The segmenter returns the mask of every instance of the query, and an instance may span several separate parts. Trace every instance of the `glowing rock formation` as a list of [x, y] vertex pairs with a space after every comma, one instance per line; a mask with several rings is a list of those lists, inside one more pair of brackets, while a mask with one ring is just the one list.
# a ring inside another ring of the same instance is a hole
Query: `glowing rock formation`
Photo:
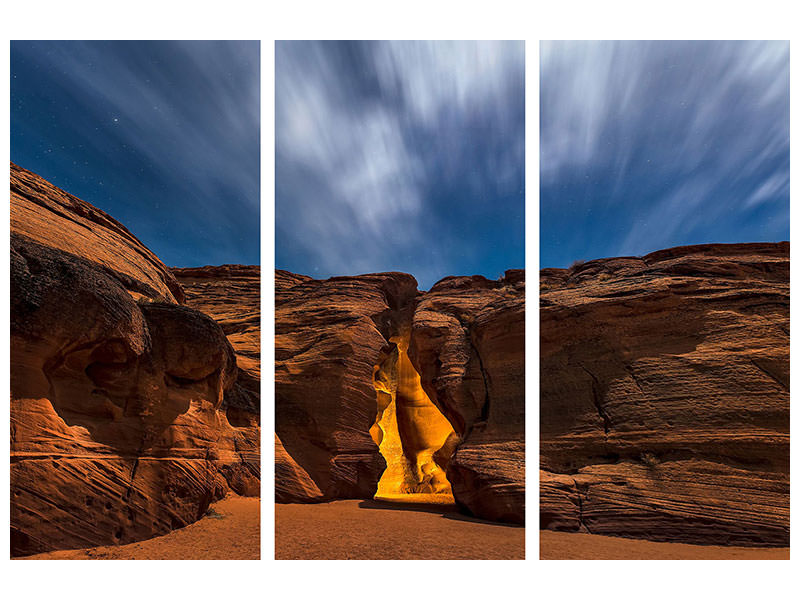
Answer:
[[429, 398], [422, 388], [419, 375], [408, 357], [408, 333], [389, 339], [396, 347], [383, 362], [375, 368], [374, 381], [377, 394], [378, 414], [371, 433], [388, 465], [379, 482], [376, 498], [394, 498], [409, 494], [442, 494], [451, 495], [451, 488], [445, 473], [447, 463], [457, 441], [456, 436], [451, 425]]
[[390, 321], [395, 322], [395, 308], [408, 305], [417, 295], [417, 282], [411, 275], [396, 273], [376, 274], [357, 277], [340, 277], [322, 281], [278, 270], [275, 281], [275, 391], [276, 399], [275, 430], [289, 460], [281, 473], [296, 472], [295, 466], [305, 472], [321, 495], [308, 495], [296, 476], [289, 482], [275, 483], [279, 501], [303, 502], [347, 498], [373, 498], [386, 464], [369, 432], [376, 419], [376, 392], [373, 382], [374, 366], [389, 354]]
[[348, 498], [378, 498], [415, 502], [454, 501], [465, 513], [489, 520], [524, 523], [524, 271], [512, 270], [494, 282], [480, 276], [444, 278], [427, 292], [418, 292], [416, 279], [404, 273], [379, 273], [319, 280], [279, 270], [275, 275], [275, 372], [276, 432], [283, 450], [276, 452], [276, 498], [278, 502], [316, 502]]

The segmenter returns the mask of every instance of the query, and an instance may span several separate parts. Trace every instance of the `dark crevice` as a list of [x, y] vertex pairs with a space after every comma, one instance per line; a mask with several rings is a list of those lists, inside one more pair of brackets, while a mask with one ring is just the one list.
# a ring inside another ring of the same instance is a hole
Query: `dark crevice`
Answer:
[[611, 428], [611, 420], [604, 407], [603, 406], [601, 398], [601, 387], [597, 377], [582, 365], [579, 366], [592, 378], [592, 395], [593, 403], [599, 415], [603, 422], [603, 427], [605, 435], [607, 436]]
[[633, 382], [644, 398], [647, 398], [647, 395], [641, 385], [632, 367], [626, 364], [625, 368], [631, 378]]
[[140, 458], [141, 457], [137, 456], [132, 467], [128, 489], [126, 493], [126, 499], [130, 499], [132, 495], [134, 487], [134, 481], [136, 473], [138, 469]]
[[573, 482], [575, 486], [578, 503], [578, 511], [579, 509], [578, 517], [579, 523], [581, 527], [585, 528], [587, 532], [591, 534], [593, 533], [586, 523], [583, 516], [583, 503], [582, 490], [577, 482], [573, 477]]
[[484, 388], [484, 400], [479, 418], [475, 424], [488, 422], [490, 411], [490, 399], [488, 377], [485, 370], [482, 359], [472, 339], [471, 333], [468, 328], [465, 327], [466, 337], [474, 354], [477, 359], [480, 372], [482, 377]]
[[786, 383], [780, 379], [774, 374], [758, 363], [754, 359], [750, 358], [750, 362], [759, 370], [786, 390], [789, 391], [789, 387], [787, 383]]
[[563, 475], [574, 475], [580, 472], [581, 469], [596, 465], [612, 465], [627, 461], [633, 461], [638, 454], [632, 453], [628, 456], [622, 456], [618, 453], [614, 452], [603, 455], [590, 456], [582, 459], [578, 462], [574, 462], [564, 465], [540, 465], [539, 469], [547, 473]]
[[472, 425], [473, 429], [477, 425], [485, 425], [488, 421], [490, 410], [490, 404], [489, 381], [481, 356], [472, 338], [472, 330], [468, 321], [466, 323], [462, 315], [454, 313], [449, 313], [456, 318], [464, 331], [465, 337], [470, 346], [471, 350], [478, 362], [478, 367], [482, 378], [484, 389], [484, 400], [481, 409], [480, 415]]

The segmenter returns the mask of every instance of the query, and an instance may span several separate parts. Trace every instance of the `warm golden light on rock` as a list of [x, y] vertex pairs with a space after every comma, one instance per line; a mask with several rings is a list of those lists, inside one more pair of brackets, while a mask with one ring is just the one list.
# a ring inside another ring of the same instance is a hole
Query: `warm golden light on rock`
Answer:
[[424, 495], [437, 495], [432, 500], [439, 501], [452, 498], [451, 488], [445, 474], [447, 463], [457, 443], [457, 437], [451, 425], [429, 398], [422, 388], [419, 375], [407, 355], [408, 335], [391, 337], [397, 347], [374, 371], [374, 383], [377, 394], [378, 411], [376, 421], [370, 432], [386, 462], [387, 466], [379, 482], [376, 498], [398, 500], [425, 501]]

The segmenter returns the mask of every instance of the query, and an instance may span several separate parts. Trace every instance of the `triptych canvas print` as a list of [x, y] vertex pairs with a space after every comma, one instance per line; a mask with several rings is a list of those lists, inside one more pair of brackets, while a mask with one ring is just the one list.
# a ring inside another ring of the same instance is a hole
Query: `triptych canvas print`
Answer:
[[[262, 560], [789, 559], [789, 41], [256, 41], [11, 41], [10, 46], [10, 391], [9, 550], [11, 559]], [[538, 531], [538, 554], [526, 542], [526, 529]], [[538, 189], [526, 189], [526, 152], [528, 179], [538, 170]], [[261, 76], [268, 45], [270, 82]], [[275, 543], [262, 548], [262, 527]], [[538, 139], [525, 136], [538, 121]]]

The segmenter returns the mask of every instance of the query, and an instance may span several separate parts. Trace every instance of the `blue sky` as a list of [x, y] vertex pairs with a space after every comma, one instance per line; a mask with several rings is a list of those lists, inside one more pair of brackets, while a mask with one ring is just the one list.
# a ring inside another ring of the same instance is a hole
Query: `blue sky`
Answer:
[[696, 243], [774, 241], [789, 240], [789, 42], [660, 42], [542, 42], [540, 48], [540, 246], [542, 267], [566, 267], [576, 260], [625, 255], [641, 255], [663, 248]]
[[91, 42], [11, 42], [11, 160], [111, 214], [170, 266], [193, 266], [228, 263], [260, 263], [259, 218], [260, 129], [259, 42]]
[[524, 43], [516, 42], [276, 42], [276, 266], [318, 278], [393, 270], [412, 273], [424, 290], [445, 276], [481, 274], [495, 279], [506, 269], [524, 267]]

